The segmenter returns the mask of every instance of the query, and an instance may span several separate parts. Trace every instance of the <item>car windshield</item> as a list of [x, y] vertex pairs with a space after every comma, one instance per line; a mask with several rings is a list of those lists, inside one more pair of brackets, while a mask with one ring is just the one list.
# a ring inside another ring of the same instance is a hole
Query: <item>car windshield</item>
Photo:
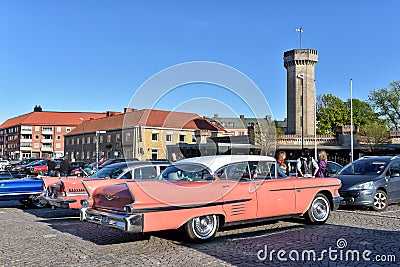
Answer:
[[90, 176], [92, 178], [117, 178], [121, 173], [122, 175], [123, 170], [122, 168], [108, 167], [106, 167], [102, 169], [95, 173]]
[[187, 164], [189, 165], [185, 165], [171, 166], [165, 169], [159, 177], [160, 179], [169, 180], [177, 180], [192, 181], [209, 180], [213, 180], [212, 176], [209, 172], [204, 166], [198, 165], [193, 165]]
[[341, 175], [363, 175], [380, 174], [385, 168], [388, 163], [388, 161], [382, 160], [358, 160], [344, 167], [338, 174]]

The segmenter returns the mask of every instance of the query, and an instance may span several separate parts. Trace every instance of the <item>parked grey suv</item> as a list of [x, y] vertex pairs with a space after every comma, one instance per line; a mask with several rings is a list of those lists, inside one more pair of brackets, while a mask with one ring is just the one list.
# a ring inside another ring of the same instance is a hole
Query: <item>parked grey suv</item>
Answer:
[[400, 202], [400, 156], [371, 156], [361, 158], [345, 166], [335, 177], [342, 181], [342, 186], [339, 190], [340, 196], [344, 198], [343, 202], [341, 204], [352, 206], [359, 206], [370, 207], [377, 211], [383, 211], [387, 208], [389, 204]]

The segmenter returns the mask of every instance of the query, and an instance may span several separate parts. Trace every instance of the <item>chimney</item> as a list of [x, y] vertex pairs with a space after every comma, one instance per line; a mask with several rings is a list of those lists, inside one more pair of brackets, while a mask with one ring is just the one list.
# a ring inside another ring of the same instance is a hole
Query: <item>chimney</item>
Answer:
[[214, 118], [218, 118], [218, 114], [216, 112], [214, 115]]
[[244, 119], [246, 117], [244, 115], [240, 115], [240, 119]]
[[124, 108], [124, 112], [125, 114], [130, 112], [134, 112], [138, 110], [135, 108]]
[[34, 110], [32, 111], [37, 112], [42, 112], [42, 107], [39, 105], [35, 105]]

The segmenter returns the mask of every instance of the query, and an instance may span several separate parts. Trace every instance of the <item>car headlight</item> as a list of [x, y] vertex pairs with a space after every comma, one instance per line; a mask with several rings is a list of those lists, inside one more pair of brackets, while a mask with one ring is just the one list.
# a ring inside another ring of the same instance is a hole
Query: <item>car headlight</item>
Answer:
[[367, 182], [355, 185], [349, 188], [349, 190], [359, 190], [372, 188], [370, 187], [373, 185], [373, 181], [369, 181], [371, 182]]

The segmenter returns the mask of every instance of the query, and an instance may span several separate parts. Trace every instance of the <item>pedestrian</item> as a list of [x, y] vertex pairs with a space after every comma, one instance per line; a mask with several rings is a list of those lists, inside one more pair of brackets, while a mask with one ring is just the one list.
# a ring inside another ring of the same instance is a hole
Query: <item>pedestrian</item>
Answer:
[[55, 161], [54, 162], [54, 157], [51, 157], [47, 164], [47, 167], [48, 175], [54, 177], [56, 173], [56, 165], [57, 165]]
[[60, 168], [61, 176], [64, 177], [68, 176], [69, 172], [69, 161], [67, 156], [64, 156], [62, 162], [61, 160]]
[[286, 155], [285, 151], [280, 151], [278, 154], [277, 159], [277, 163], [279, 167], [280, 167], [284, 174], [288, 175], [289, 177], [289, 170], [288, 166], [287, 166], [285, 161], [286, 157]]
[[298, 177], [314, 177], [317, 173], [319, 168], [317, 162], [311, 157], [308, 149], [304, 148], [302, 151], [302, 155], [297, 161], [297, 169]]
[[316, 177], [329, 177], [327, 162], [327, 155], [325, 151], [323, 150], [319, 152], [318, 157], [318, 166], [319, 168]]

